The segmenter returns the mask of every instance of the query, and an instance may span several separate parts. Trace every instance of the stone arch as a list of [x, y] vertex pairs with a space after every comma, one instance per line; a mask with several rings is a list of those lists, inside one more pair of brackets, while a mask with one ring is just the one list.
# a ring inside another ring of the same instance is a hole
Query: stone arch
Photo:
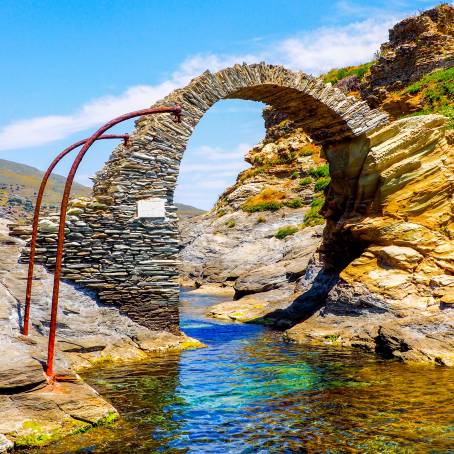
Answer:
[[[369, 131], [388, 122], [388, 115], [378, 110], [371, 110], [366, 103], [345, 95], [339, 90], [307, 74], [291, 71], [283, 67], [262, 63], [249, 65], [236, 65], [213, 74], [207, 71], [190, 82], [186, 87], [176, 90], [155, 105], [181, 105], [183, 112], [181, 123], [176, 123], [167, 115], [145, 117], [138, 120], [128, 146], [118, 145], [101, 171], [97, 173], [93, 193], [94, 201], [79, 202], [68, 212], [75, 216], [69, 220], [64, 262], [63, 276], [98, 291], [98, 295], [103, 302], [117, 305], [131, 318], [153, 329], [178, 330], [178, 299], [179, 293], [177, 264], [178, 240], [176, 209], [172, 202], [181, 160], [192, 131], [208, 109], [219, 100], [236, 98], [263, 102], [285, 113], [299, 126], [303, 127], [315, 142], [329, 148], [339, 143], [359, 140]], [[161, 203], [166, 215], [158, 217], [138, 217], [137, 202], [151, 198]], [[88, 253], [81, 256], [81, 248]]]
[[[366, 103], [344, 93], [319, 79], [301, 72], [291, 71], [283, 67], [262, 63], [249, 65], [238, 65], [213, 73], [207, 71], [190, 82], [186, 87], [176, 90], [163, 99], [155, 103], [155, 106], [179, 104], [183, 110], [183, 122], [176, 124], [167, 116], [155, 116], [141, 119], [136, 122], [136, 129], [132, 135], [132, 146], [125, 151], [120, 145], [102, 171], [97, 174], [94, 191], [95, 194], [107, 193], [113, 176], [121, 172], [126, 160], [137, 163], [149, 162], [162, 157], [168, 157], [179, 164], [193, 130], [202, 117], [217, 101], [225, 99], [242, 99], [262, 102], [286, 114], [309, 134], [314, 141], [324, 145], [358, 137], [380, 125], [388, 122], [387, 114], [377, 109], [372, 110]], [[173, 173], [174, 169], [170, 164], [167, 169], [169, 174]]]

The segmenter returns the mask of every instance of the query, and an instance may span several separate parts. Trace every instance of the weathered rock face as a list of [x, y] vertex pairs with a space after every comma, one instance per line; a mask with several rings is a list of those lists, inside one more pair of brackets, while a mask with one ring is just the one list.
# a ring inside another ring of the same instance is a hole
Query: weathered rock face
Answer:
[[378, 61], [370, 69], [370, 74], [361, 86], [361, 95], [371, 106], [376, 107], [380, 106], [389, 92], [400, 90], [410, 83], [418, 80], [424, 75], [437, 68], [446, 68], [454, 65], [454, 8], [450, 5], [444, 4], [433, 9], [426, 11], [419, 15], [405, 19], [394, 26], [389, 32], [389, 41], [381, 46]]
[[[184, 113], [182, 123], [176, 123], [167, 115], [153, 116], [140, 119], [127, 147], [121, 145], [116, 148], [105, 167], [96, 177], [93, 199], [73, 203], [69, 213], [67, 238], [63, 277], [95, 290], [104, 302], [118, 307], [132, 319], [150, 328], [178, 332], [178, 302], [179, 290], [176, 265], [178, 250], [178, 230], [173, 195], [181, 159], [192, 131], [206, 111], [218, 100], [230, 98], [253, 100], [264, 102], [283, 112], [318, 142], [327, 143], [341, 139], [350, 140], [388, 121], [387, 115], [378, 111], [311, 76], [290, 71], [282, 67], [263, 64], [237, 65], [214, 74], [207, 72], [192, 81], [187, 87], [177, 90], [158, 103], [158, 105], [181, 105]], [[52, 266], [56, 245], [51, 225], [41, 236], [38, 253], [46, 265]], [[162, 204], [165, 214], [139, 217], [137, 203], [151, 198]]]
[[[279, 307], [284, 307], [295, 286], [296, 279], [305, 273], [310, 258], [320, 243], [322, 226], [304, 226], [305, 217], [315, 196], [316, 179], [308, 176], [310, 171], [325, 163], [319, 156], [319, 147], [315, 146], [304, 132], [290, 121], [286, 115], [267, 108], [264, 113], [266, 132], [265, 138], [247, 153], [245, 159], [253, 166], [239, 175], [236, 183], [222, 194], [212, 211], [208, 214], [180, 224], [182, 242], [180, 256], [183, 281], [199, 284], [216, 283], [235, 288], [235, 299], [242, 298], [241, 302], [225, 303], [222, 308], [232, 307], [232, 313], [238, 313], [234, 310], [236, 303], [241, 304], [245, 318], [253, 315], [243, 307], [253, 298], [244, 298], [245, 295], [255, 294], [253, 308], [261, 307], [261, 313], [277, 308], [275, 303], [280, 295]], [[275, 194], [277, 206], [271, 210], [265, 209], [254, 212], [245, 211], [244, 207], [250, 205], [250, 201], [264, 190]], [[276, 238], [276, 233], [287, 226], [294, 227], [297, 232], [283, 239]], [[305, 185], [300, 183], [306, 177]], [[324, 223], [320, 216], [319, 223]]]
[[[297, 325], [288, 332], [290, 338], [297, 340], [337, 335], [340, 342], [350, 345], [366, 346], [407, 360], [430, 361], [454, 366], [454, 241], [453, 197], [454, 189], [454, 147], [446, 141], [445, 129], [446, 119], [436, 114], [399, 120], [366, 135], [358, 147], [358, 165], [349, 165], [338, 152], [337, 146], [327, 149], [326, 155], [330, 163], [332, 179], [324, 211], [328, 221], [321, 250], [329, 267], [334, 269], [340, 265], [340, 280], [327, 294], [326, 305], [305, 321]], [[344, 268], [344, 260], [348, 249], [355, 251], [357, 257]], [[353, 194], [350, 180], [356, 178]], [[303, 294], [299, 301], [300, 308], [305, 303]], [[357, 168], [356, 176], [349, 173], [352, 168]]]
[[[297, 342], [335, 340], [337, 344], [360, 347], [407, 361], [425, 361], [454, 366], [454, 246], [453, 237], [454, 151], [450, 136], [446, 134], [446, 119], [438, 114], [402, 119], [368, 133], [352, 141], [325, 146], [323, 152], [330, 165], [331, 183], [325, 192], [326, 202], [322, 210], [327, 221], [319, 251], [305, 262], [301, 277], [291, 284], [284, 279], [289, 266], [297, 264], [298, 258], [276, 263], [269, 257], [270, 262], [235, 278], [235, 289], [246, 296], [236, 301], [219, 304], [209, 310], [213, 317], [243, 321], [270, 321], [280, 328], [294, 326], [285, 333], [288, 338]], [[307, 246], [299, 240], [300, 250]]]

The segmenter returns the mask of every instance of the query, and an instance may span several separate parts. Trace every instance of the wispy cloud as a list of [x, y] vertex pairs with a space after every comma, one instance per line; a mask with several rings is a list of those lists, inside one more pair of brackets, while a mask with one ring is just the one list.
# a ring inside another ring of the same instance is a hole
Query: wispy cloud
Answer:
[[204, 208], [209, 209], [221, 193], [230, 185], [234, 183], [239, 172], [250, 166], [244, 160], [245, 153], [251, 148], [251, 145], [243, 143], [238, 145], [232, 149], [203, 145], [193, 149], [189, 149], [182, 162], [177, 186], [175, 194], [175, 199], [186, 203], [192, 203]]
[[89, 101], [74, 113], [67, 115], [53, 115], [30, 118], [17, 121], [0, 128], [0, 150], [18, 149], [41, 145], [65, 138], [74, 133], [83, 131], [92, 128], [126, 112], [147, 107], [177, 88], [186, 84], [192, 78], [198, 75], [209, 67], [215, 70], [221, 69], [226, 64], [233, 64], [234, 60], [222, 60], [214, 55], [202, 57], [197, 55], [184, 61], [168, 80], [156, 85], [143, 85], [133, 86], [116, 96], [104, 96]]
[[317, 75], [333, 68], [356, 64], [370, 61], [381, 43], [387, 40], [388, 27], [392, 24], [391, 20], [384, 22], [372, 19], [353, 23], [343, 27], [332, 27], [320, 28], [310, 35], [289, 38], [281, 42], [277, 47], [273, 59], [283, 58], [285, 65], [292, 69], [301, 70]]
[[[0, 150], [21, 149], [45, 144], [65, 138], [75, 133], [91, 129], [108, 120], [125, 112], [149, 106], [175, 89], [184, 85], [191, 79], [207, 69], [214, 71], [230, 66], [235, 63], [265, 61], [277, 64], [283, 64], [292, 69], [318, 74], [334, 67], [354, 64], [370, 60], [374, 52], [387, 37], [387, 31], [394, 19], [384, 13], [371, 19], [361, 20], [347, 25], [319, 28], [263, 46], [260, 51], [249, 54], [237, 55], [217, 55], [213, 54], [195, 55], [182, 62], [166, 81], [153, 85], [143, 85], [133, 86], [116, 96], [105, 96], [88, 101], [76, 111], [68, 115], [51, 115], [18, 120], [0, 128]], [[348, 10], [351, 4], [346, 1], [342, 1], [337, 4], [338, 9]]]

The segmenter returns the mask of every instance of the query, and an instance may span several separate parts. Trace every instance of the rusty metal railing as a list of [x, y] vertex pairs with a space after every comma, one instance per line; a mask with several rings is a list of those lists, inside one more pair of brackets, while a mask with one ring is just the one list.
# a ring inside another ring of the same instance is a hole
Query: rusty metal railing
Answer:
[[[44, 194], [49, 177], [56, 166], [61, 160], [73, 150], [86, 143], [88, 139], [84, 139], [73, 144], [57, 155], [48, 168], [43, 176], [38, 192], [34, 212], [32, 228], [32, 236], [30, 242], [30, 250], [28, 268], [26, 293], [22, 334], [26, 336], [29, 334], [29, 329], [30, 311], [34, 269], [36, 253], [36, 246], [37, 242], [40, 211]], [[129, 138], [129, 134], [116, 135], [113, 134], [109, 135], [104, 135], [98, 138], [98, 140], [111, 139], [123, 139], [125, 144]]]
[[101, 127], [90, 137], [85, 142], [75, 159], [68, 175], [66, 182], [60, 208], [60, 214], [57, 243], [57, 249], [54, 276], [49, 336], [46, 372], [47, 377], [52, 382], [55, 378], [53, 369], [54, 363], [55, 344], [56, 334], [57, 316], [60, 281], [63, 257], [66, 214], [71, 189], [75, 174], [83, 158], [92, 144], [108, 130], [117, 124], [136, 117], [161, 113], [172, 113], [179, 122], [181, 118], [181, 106], [175, 106], [173, 107], [161, 107], [144, 109], [136, 111], [123, 115], [112, 120]]

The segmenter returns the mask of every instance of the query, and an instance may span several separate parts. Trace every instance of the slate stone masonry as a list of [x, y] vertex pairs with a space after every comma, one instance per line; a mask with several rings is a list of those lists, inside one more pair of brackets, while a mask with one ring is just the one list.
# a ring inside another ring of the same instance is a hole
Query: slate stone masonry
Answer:
[[[152, 329], [162, 329], [173, 332], [179, 331], [178, 239], [177, 218], [173, 198], [181, 160], [192, 131], [208, 109], [217, 101], [232, 98], [252, 100], [263, 102], [285, 113], [308, 132], [316, 142], [325, 145], [340, 141], [349, 141], [389, 121], [387, 115], [378, 110], [371, 110], [366, 103], [351, 97], [311, 76], [276, 66], [262, 64], [236, 65], [213, 74], [208, 71], [193, 80], [184, 88], [176, 90], [154, 105], [181, 105], [183, 112], [181, 123], [175, 123], [170, 115], [156, 115], [139, 119], [127, 147], [122, 144], [116, 147], [103, 169], [97, 173], [92, 198], [72, 200], [68, 215], [64, 260], [63, 277], [95, 290], [103, 303], [116, 305], [132, 319]], [[51, 217], [41, 222], [37, 260], [52, 268], [55, 261], [57, 217]], [[151, 198], [165, 200], [165, 217], [138, 218], [137, 207], [138, 201]], [[28, 259], [26, 249], [21, 259]]]

